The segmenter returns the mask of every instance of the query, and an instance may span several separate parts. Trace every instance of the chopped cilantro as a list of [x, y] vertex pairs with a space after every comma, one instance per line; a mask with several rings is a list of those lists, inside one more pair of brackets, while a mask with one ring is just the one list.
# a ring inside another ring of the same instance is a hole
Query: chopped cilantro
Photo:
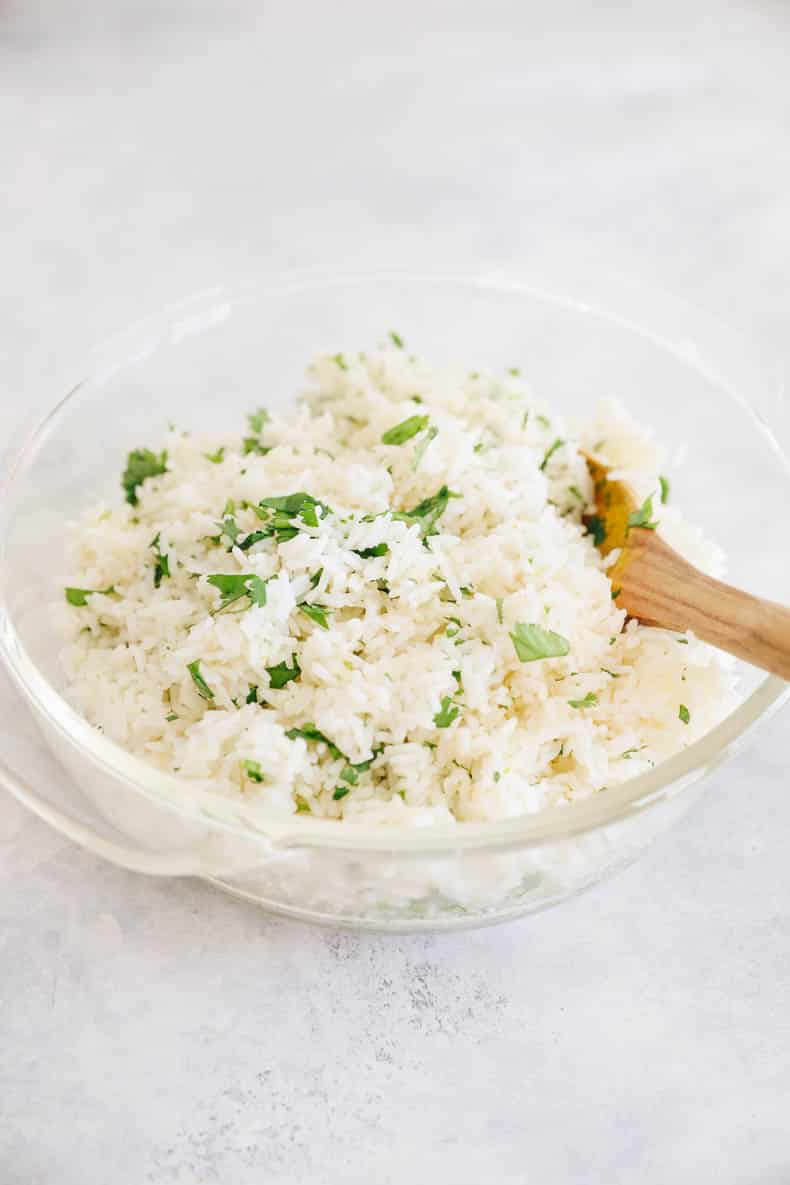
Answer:
[[460, 708], [454, 704], [450, 696], [442, 697], [440, 709], [434, 716], [434, 723], [437, 728], [446, 728], [450, 726], [460, 714]]
[[337, 353], [331, 358], [341, 370], [346, 371], [348, 370], [348, 365], [342, 353]]
[[338, 801], [350, 793], [350, 786], [341, 786], [339, 785], [334, 789], [332, 797], [334, 801]]
[[254, 454], [264, 456], [268, 454], [271, 450], [271, 446], [264, 446], [260, 441], [258, 437], [252, 436], [248, 436], [243, 439], [243, 454], [246, 455]]
[[495, 598], [496, 604], [497, 619], [499, 624], [503, 624], [503, 604], [504, 598], [502, 597]]
[[425, 415], [413, 415], [384, 432], [381, 438], [382, 443], [395, 446], [400, 446], [427, 428], [429, 424], [429, 417]]
[[115, 590], [114, 586], [109, 586], [108, 588], [99, 590], [95, 589], [87, 589], [72, 587], [66, 587], [64, 590], [66, 601], [71, 605], [77, 607], [83, 607], [87, 605], [87, 597], [94, 595], [102, 595], [109, 596], [115, 594]]
[[248, 597], [255, 606], [262, 607], [266, 605], [267, 597], [266, 584], [273, 578], [261, 579], [256, 574], [215, 574], [207, 577], [207, 582], [218, 589], [221, 595], [221, 602], [218, 608], [213, 611], [213, 615], [220, 613], [241, 598]]
[[219, 464], [224, 460], [225, 454], [225, 446], [221, 446], [213, 453], [208, 453], [204, 454], [206, 459], [215, 464]]
[[360, 558], [365, 559], [381, 557], [389, 554], [389, 547], [387, 543], [382, 542], [374, 546], [354, 551]]
[[201, 660], [197, 660], [186, 665], [200, 697], [207, 701], [214, 700], [214, 693], [208, 685], [202, 675], [200, 671]]
[[412, 471], [416, 471], [419, 466], [428, 447], [438, 434], [438, 429], [435, 425], [429, 427], [425, 435], [417, 444], [414, 450], [412, 465]]
[[690, 721], [690, 714], [689, 710], [686, 705], [680, 703], [678, 714], [679, 718], [684, 724], [688, 725]]
[[[452, 617], [448, 619], [448, 624], [445, 631], [445, 635], [449, 638], [453, 638], [459, 633], [462, 628], [462, 621], [456, 617]], [[452, 625], [454, 628], [450, 629]]]
[[459, 590], [463, 597], [469, 599], [474, 597], [474, 590], [472, 586], [464, 585], [459, 587]]
[[223, 517], [221, 521], [217, 523], [220, 533], [219, 540], [224, 536], [230, 541], [232, 547], [243, 533], [239, 527], [232, 513], [223, 512]]
[[258, 408], [255, 412], [251, 413], [247, 416], [248, 422], [251, 432], [258, 436], [261, 434], [265, 425], [270, 419], [269, 412], [264, 408]]
[[247, 704], [253, 704], [258, 702], [258, 686], [250, 684], [247, 696], [245, 702]]
[[297, 814], [312, 813], [310, 805], [302, 796], [297, 794], [295, 795], [296, 811]]
[[411, 524], [418, 523], [421, 533], [424, 540], [438, 533], [436, 524], [445, 511], [450, 499], [462, 496], [451, 490], [444, 484], [435, 495], [425, 499], [410, 510], [392, 513], [392, 518], [396, 521], [401, 521]]
[[[332, 513], [331, 507], [303, 491], [299, 491], [289, 495], [261, 499], [256, 510], [258, 517], [264, 517], [259, 511], [274, 510], [290, 519], [301, 515], [303, 521], [309, 526], [318, 526], [317, 508], [323, 511], [321, 517], [326, 517]], [[274, 515], [273, 525], [277, 528], [277, 514]]]
[[633, 747], [626, 750], [620, 755], [622, 759], [631, 759], [633, 755], [640, 752], [644, 746], [638, 747]]
[[523, 414], [521, 425], [521, 430], [524, 431], [527, 426], [529, 418], [529, 410], [526, 410]]
[[569, 493], [578, 500], [583, 503], [586, 501], [585, 497], [575, 484], [570, 486], [569, 487]]
[[405, 344], [403, 339], [395, 330], [390, 330], [389, 333], [390, 338], [395, 346], [400, 349], [405, 349]]
[[332, 757], [336, 759], [345, 759], [345, 755], [324, 733], [317, 729], [314, 723], [309, 722], [300, 728], [295, 727], [286, 731], [286, 736], [292, 740], [300, 738], [312, 743], [322, 743], [326, 745]]
[[298, 605], [299, 610], [322, 628], [328, 631], [329, 625], [327, 614], [330, 610], [326, 607], [310, 604], [303, 602]]
[[605, 673], [613, 678], [618, 678], [620, 677], [619, 673], [616, 673], [606, 668], [600, 668], [603, 674]]
[[127, 464], [121, 479], [121, 484], [125, 491], [126, 501], [133, 505], [137, 505], [138, 501], [137, 492], [138, 488], [147, 478], [157, 476], [166, 472], [167, 456], [167, 450], [158, 455], [147, 449], [137, 449], [130, 452], [127, 459]]
[[611, 593], [611, 599], [616, 600], [619, 596], [621, 594], [622, 590], [620, 586], [612, 586]]
[[547, 450], [539, 467], [544, 472], [550, 459], [556, 451], [564, 445], [565, 441], [558, 437]]
[[508, 374], [514, 377], [519, 377], [521, 373], [519, 367], [510, 367], [507, 371]]
[[298, 680], [301, 674], [301, 670], [296, 655], [292, 655], [292, 665], [290, 668], [284, 661], [274, 666], [266, 668], [268, 674], [270, 679], [270, 688], [278, 690], [287, 685], [289, 682]]
[[545, 629], [535, 624], [523, 623], [517, 623], [514, 629], [510, 634], [517, 656], [521, 662], [529, 662], [547, 658], [561, 657], [567, 655], [570, 649], [568, 640], [555, 632]]
[[256, 783], [262, 783], [265, 779], [259, 762], [248, 759], [243, 759], [241, 763], [244, 773], [249, 780]]
[[606, 531], [603, 519], [598, 514], [587, 516], [585, 523], [588, 533], [592, 535], [595, 547], [601, 547], [606, 539]]
[[583, 709], [595, 706], [598, 704], [598, 698], [593, 692], [588, 692], [583, 699], [568, 700], [570, 706], [576, 709]]
[[668, 502], [670, 491], [670, 481], [665, 475], [659, 475], [660, 493], [660, 500], [662, 504], [666, 504]]
[[155, 557], [154, 580], [154, 587], [159, 589], [162, 579], [170, 577], [169, 562], [169, 555], [161, 553], [160, 544], [160, 537], [161, 533], [159, 532], [149, 546], [154, 550]]
[[323, 573], [323, 568], [320, 568], [310, 576], [310, 588], [315, 589], [318, 585], [320, 581], [321, 577]]
[[682, 644], [689, 645], [688, 638], [683, 637], [679, 637], [675, 639], [678, 644]]
[[173, 722], [179, 718], [177, 714], [171, 711], [164, 719], [168, 722]]
[[645, 500], [640, 508], [629, 515], [627, 522], [627, 529], [638, 527], [654, 531], [659, 524], [652, 520], [653, 511], [652, 494], [645, 499]]

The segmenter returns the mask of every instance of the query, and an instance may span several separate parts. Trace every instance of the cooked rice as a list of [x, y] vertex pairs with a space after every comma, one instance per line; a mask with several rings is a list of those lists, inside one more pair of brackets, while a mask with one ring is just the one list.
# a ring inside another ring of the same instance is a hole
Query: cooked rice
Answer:
[[[163, 441], [168, 469], [136, 486], [137, 504], [99, 506], [75, 527], [73, 585], [88, 592], [63, 608], [69, 639], [63, 657], [73, 701], [89, 720], [125, 749], [197, 786], [253, 800], [277, 816], [300, 812], [357, 822], [422, 825], [448, 820], [498, 820], [600, 792], [662, 761], [712, 728], [734, 705], [732, 678], [720, 656], [699, 641], [629, 622], [613, 602], [604, 564], [581, 520], [593, 494], [581, 447], [627, 472], [640, 497], [657, 489], [661, 455], [648, 434], [611, 400], [588, 423], [569, 424], [532, 394], [518, 376], [430, 368], [394, 345], [366, 354], [319, 357], [309, 369], [310, 389], [295, 411], [253, 418], [247, 431], [205, 439], [172, 429]], [[707, 571], [721, 571], [721, 554], [671, 507], [660, 505], [660, 533]], [[511, 635], [521, 623], [567, 639], [568, 655], [521, 662]], [[215, 575], [258, 576], [235, 601], [207, 579]], [[312, 496], [298, 512], [262, 507], [258, 503], [303, 491]], [[396, 438], [417, 431], [402, 444], [382, 443], [382, 435], [417, 416]]]

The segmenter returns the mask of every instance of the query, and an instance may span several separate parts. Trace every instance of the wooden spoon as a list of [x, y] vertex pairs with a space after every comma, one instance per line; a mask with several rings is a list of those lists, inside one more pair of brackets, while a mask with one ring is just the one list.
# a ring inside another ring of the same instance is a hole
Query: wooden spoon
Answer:
[[594, 483], [595, 515], [586, 515], [585, 522], [603, 556], [617, 548], [622, 551], [608, 572], [616, 605], [644, 624], [680, 632], [691, 631], [699, 638], [756, 666], [790, 680], [790, 608], [751, 595], [708, 576], [686, 561], [656, 533], [651, 499], [640, 507], [630, 487], [623, 481], [611, 479], [608, 468], [593, 457], [584, 454]]

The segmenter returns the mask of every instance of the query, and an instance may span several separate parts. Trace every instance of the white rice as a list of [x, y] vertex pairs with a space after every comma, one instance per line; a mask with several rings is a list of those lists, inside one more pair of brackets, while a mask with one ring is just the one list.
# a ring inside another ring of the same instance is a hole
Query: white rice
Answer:
[[[611, 400], [586, 424], [570, 425], [536, 398], [518, 376], [431, 369], [393, 345], [368, 354], [319, 357], [309, 369], [310, 389], [296, 411], [233, 435], [202, 439], [173, 429], [157, 448], [167, 449], [167, 471], [137, 486], [138, 504], [95, 508], [75, 527], [73, 585], [92, 592], [62, 610], [70, 638], [62, 657], [73, 702], [107, 736], [152, 764], [202, 787], [254, 801], [276, 816], [302, 812], [353, 822], [421, 825], [458, 820], [503, 819], [604, 791], [685, 747], [717, 723], [734, 705], [732, 678], [721, 657], [697, 640], [629, 623], [614, 605], [604, 565], [581, 521], [593, 493], [581, 447], [625, 471], [641, 496], [657, 489], [661, 455], [647, 433]], [[279, 520], [297, 531], [291, 538], [269, 536], [243, 550], [246, 535], [267, 527], [250, 505], [303, 490], [332, 510]], [[708, 572], [721, 571], [721, 555], [670, 507], [661, 505], [659, 532]], [[521, 662], [511, 636], [521, 622], [566, 638], [568, 655]], [[255, 575], [266, 582], [265, 605], [243, 595], [220, 613], [221, 591], [206, 579], [216, 575]], [[445, 485], [453, 492], [431, 535], [423, 539], [424, 516], [405, 522], [392, 516], [436, 496]], [[428, 425], [400, 446], [381, 442], [385, 432], [413, 416], [427, 416]], [[300, 676], [273, 690], [267, 671], [281, 663]], [[239, 532], [235, 547], [219, 525], [227, 507]], [[297, 607], [304, 603], [325, 608], [327, 629]], [[158, 553], [169, 569], [154, 586]], [[363, 557], [359, 553], [383, 544], [387, 554]], [[243, 437], [259, 441], [246, 454]]]

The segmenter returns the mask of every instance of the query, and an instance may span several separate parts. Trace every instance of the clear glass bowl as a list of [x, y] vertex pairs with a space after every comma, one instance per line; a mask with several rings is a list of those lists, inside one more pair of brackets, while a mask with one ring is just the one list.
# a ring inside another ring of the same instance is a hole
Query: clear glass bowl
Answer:
[[315, 350], [355, 350], [380, 341], [392, 326], [405, 336], [410, 348], [437, 363], [462, 360], [471, 368], [519, 366], [536, 390], [568, 413], [582, 411], [601, 396], [615, 393], [656, 431], [672, 452], [685, 448], [686, 461], [673, 472], [673, 498], [728, 551], [730, 579], [764, 595], [786, 601], [790, 587], [790, 548], [776, 536], [785, 516], [765, 511], [790, 502], [790, 473], [782, 449], [790, 443], [790, 424], [780, 382], [759, 353], [722, 327], [675, 302], [597, 278], [589, 291], [536, 277], [523, 281], [494, 276], [467, 278], [389, 274], [332, 276], [310, 274], [206, 292], [130, 328], [96, 353], [80, 380], [28, 437], [5, 476], [0, 503], [0, 655], [39, 728], [19, 727], [12, 754], [0, 764], [0, 782], [60, 831], [119, 865], [158, 875], [200, 875], [271, 910], [313, 921], [396, 930], [453, 928], [514, 917], [560, 901], [631, 861], [692, 802], [704, 775], [737, 750], [754, 724], [788, 696], [786, 684], [747, 667], [741, 668], [742, 703], [716, 730], [651, 772], [581, 803], [498, 824], [461, 824], [449, 829], [373, 829], [305, 818], [273, 823], [252, 805], [196, 790], [149, 767], [96, 732], [64, 700], [51, 603], [62, 596], [65, 522], [94, 501], [117, 493], [125, 456], [132, 447], [156, 445], [168, 420], [198, 430], [240, 422], [251, 407], [288, 400], [301, 388], [304, 367]]

